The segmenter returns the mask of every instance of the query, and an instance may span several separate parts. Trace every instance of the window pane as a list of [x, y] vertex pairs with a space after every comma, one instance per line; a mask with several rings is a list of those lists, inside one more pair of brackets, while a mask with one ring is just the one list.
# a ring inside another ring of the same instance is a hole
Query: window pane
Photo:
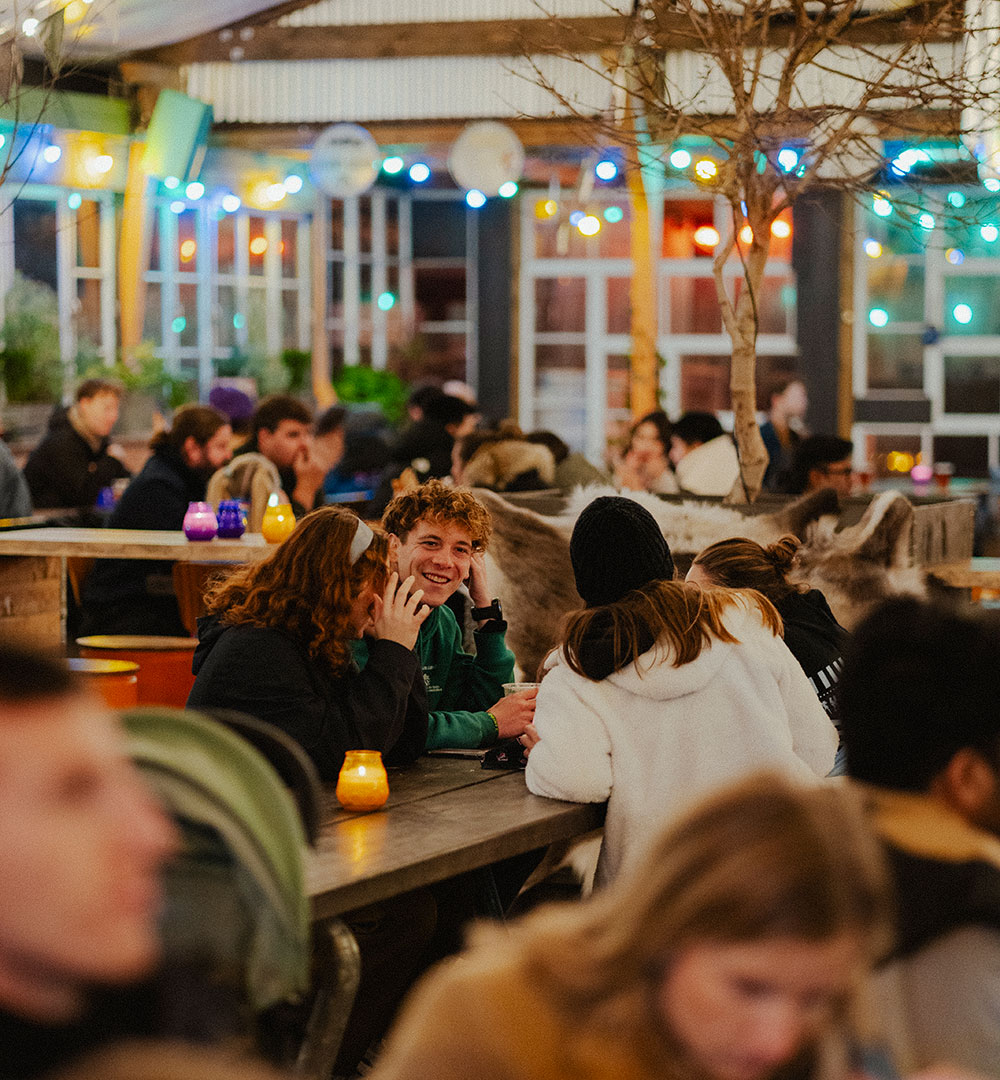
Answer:
[[681, 358], [681, 406], [683, 411], [699, 411], [714, 412], [731, 408], [730, 389], [730, 356], [686, 356]]
[[386, 200], [386, 256], [391, 257], [398, 256], [399, 250], [399, 204], [396, 198], [391, 197]]
[[945, 307], [944, 332], [949, 335], [1000, 335], [1000, 305], [996, 300], [1000, 295], [1000, 277], [980, 276], [953, 276], [945, 278]]
[[340, 252], [344, 250], [344, 230], [343, 201], [339, 200], [334, 200], [331, 205], [331, 250]]
[[77, 239], [77, 266], [96, 268], [100, 266], [100, 204], [93, 200], [83, 200], [76, 213]]
[[236, 215], [232, 214], [226, 214], [218, 220], [218, 272], [222, 274], [229, 274], [235, 271]]
[[913, 334], [878, 334], [868, 333], [868, 386], [872, 389], [923, 389], [923, 346], [920, 336]]
[[101, 342], [101, 311], [100, 282], [95, 280], [77, 280], [77, 304], [75, 314], [76, 331], [78, 348], [85, 352], [99, 349]]
[[585, 328], [585, 301], [586, 287], [584, 278], [547, 278], [535, 280], [536, 307], [536, 328], [538, 332], [583, 332]]
[[707, 277], [690, 278], [684, 277], [670, 277], [669, 282], [669, 322], [665, 322], [673, 333], [698, 333], [719, 334], [722, 329], [722, 320], [714, 279]]
[[625, 355], [619, 354], [607, 356], [607, 411], [609, 420], [619, 420], [628, 417], [630, 394], [630, 377], [629, 358]]
[[662, 255], [671, 258], [689, 258], [695, 256], [711, 256], [712, 247], [696, 245], [694, 238], [695, 231], [702, 226], [714, 226], [713, 202], [709, 199], [669, 199], [664, 201], [664, 209], [662, 247]]
[[242, 316], [237, 317], [235, 289], [229, 286], [219, 286], [217, 294], [216, 342], [217, 347], [230, 348], [236, 344], [236, 327], [235, 322], [242, 321]]
[[264, 231], [264, 218], [252, 216], [249, 219], [249, 271], [251, 275], [262, 276], [264, 272], [264, 257], [268, 246]]
[[297, 239], [298, 225], [295, 220], [283, 219], [281, 223], [281, 246], [280, 250], [282, 271], [282, 276], [286, 278], [295, 278], [297, 274]]
[[994, 414], [1000, 411], [1000, 356], [979, 356], [944, 357], [945, 387], [945, 411], [949, 413], [969, 413]]
[[893, 322], [924, 322], [924, 269], [922, 265], [914, 265], [903, 258], [884, 253], [878, 258], [866, 258], [868, 268], [869, 306], [885, 309]]
[[412, 206], [413, 257], [464, 257], [466, 246], [466, 210], [464, 202], [435, 200], [429, 201], [415, 199]]
[[[598, 210], [591, 210], [601, 221], [601, 228], [598, 234], [600, 256], [606, 258], [626, 258], [630, 256], [630, 208], [627, 202]], [[619, 211], [623, 214], [622, 219], [609, 221], [604, 215], [604, 209], [610, 210], [614, 218]]]
[[282, 293], [282, 309], [283, 329], [282, 336], [283, 348], [290, 349], [299, 349], [298, 318], [298, 294], [296, 290], [284, 289]]
[[466, 353], [467, 343], [465, 334], [446, 334], [424, 333], [421, 337], [425, 350], [422, 360], [423, 374], [428, 377], [439, 378], [443, 380], [453, 379], [466, 380]]
[[569, 445], [579, 447], [585, 443], [585, 348], [581, 345], [540, 345], [536, 347], [535, 378], [536, 387], [535, 406], [535, 423], [538, 428], [556, 431]]
[[177, 250], [175, 254], [174, 265], [184, 272], [194, 272], [196, 268], [196, 210], [187, 210], [177, 216]]
[[197, 286], [192, 284], [184, 284], [179, 286], [179, 308], [174, 317], [171, 328], [174, 332], [179, 334], [181, 346], [197, 346]]
[[424, 267], [414, 268], [414, 285], [415, 297], [418, 308], [418, 321], [435, 321], [462, 320], [466, 318], [466, 272], [464, 266], [438, 268]]
[[56, 227], [55, 202], [17, 198], [14, 202], [14, 220], [15, 268], [27, 277], [48, 284], [53, 290], [57, 290]]
[[[794, 279], [790, 276], [765, 277], [757, 301], [757, 307], [760, 333], [784, 334], [791, 332], [793, 326], [796, 296]], [[735, 284], [735, 297], [739, 297], [745, 284], [742, 278], [737, 278]]]
[[988, 439], [984, 436], [934, 436], [933, 441], [934, 462], [951, 462], [954, 467], [954, 475], [966, 477], [985, 477], [989, 476], [988, 459]]
[[629, 333], [631, 328], [631, 316], [630, 279], [626, 278], [608, 278], [607, 283], [607, 329], [609, 333]]
[[359, 205], [359, 251], [363, 254], [371, 253], [372, 247], [372, 225], [371, 202], [370, 196], [361, 196], [358, 201]]
[[160, 207], [158, 205], [152, 217], [150, 243], [150, 270], [156, 271], [161, 269], [160, 256], [160, 235], [161, 231], [160, 227], [161, 219]]
[[164, 338], [162, 330], [161, 297], [161, 287], [159, 283], [148, 283], [146, 287], [146, 297], [144, 317], [143, 337], [154, 342], [158, 346], [162, 345]]

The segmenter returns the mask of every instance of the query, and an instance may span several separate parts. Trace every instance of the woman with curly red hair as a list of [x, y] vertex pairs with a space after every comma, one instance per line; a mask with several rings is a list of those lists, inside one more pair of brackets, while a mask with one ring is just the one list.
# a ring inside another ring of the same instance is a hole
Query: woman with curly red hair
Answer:
[[[206, 599], [208, 614], [199, 624], [200, 643], [194, 657], [195, 682], [188, 703], [192, 708], [223, 707], [242, 711], [277, 725], [302, 745], [325, 780], [335, 780], [347, 749], [381, 750], [390, 764], [407, 764], [422, 752], [427, 736], [427, 701], [419, 662], [413, 651], [417, 633], [430, 609], [421, 605], [422, 589], [411, 593], [412, 578], [399, 585], [397, 575], [389, 572], [389, 539], [381, 529], [367, 525], [346, 509], [326, 507], [304, 517], [289, 538], [264, 561], [242, 567], [212, 588]], [[353, 660], [351, 643], [365, 634], [370, 638], [364, 671]]]

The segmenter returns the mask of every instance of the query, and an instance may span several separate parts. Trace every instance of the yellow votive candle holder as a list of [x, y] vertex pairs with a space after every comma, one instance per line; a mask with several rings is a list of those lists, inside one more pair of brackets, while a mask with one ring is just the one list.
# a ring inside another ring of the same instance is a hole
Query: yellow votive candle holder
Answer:
[[337, 799], [345, 809], [359, 811], [378, 809], [387, 801], [389, 794], [388, 777], [379, 751], [368, 750], [346, 751], [344, 763], [339, 774], [336, 789]]
[[269, 503], [265, 510], [262, 521], [261, 530], [265, 540], [270, 543], [279, 543], [288, 537], [295, 528], [296, 522], [291, 505], [287, 503], [279, 503], [273, 505]]

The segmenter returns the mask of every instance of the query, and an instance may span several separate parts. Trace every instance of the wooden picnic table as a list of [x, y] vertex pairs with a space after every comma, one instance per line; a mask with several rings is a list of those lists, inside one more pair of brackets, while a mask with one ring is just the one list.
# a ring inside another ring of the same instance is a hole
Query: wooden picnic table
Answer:
[[0, 531], [0, 638], [56, 649], [64, 644], [66, 603], [66, 559], [71, 558], [121, 558], [228, 564], [236, 564], [263, 559], [271, 549], [260, 534], [247, 534], [236, 540], [189, 541], [181, 531], [136, 530], [72, 527], [42, 527]]
[[1000, 558], [982, 557], [973, 557], [962, 561], [936, 564], [927, 567], [926, 571], [933, 584], [944, 589], [970, 594], [973, 589], [1000, 590]]
[[478, 759], [425, 756], [406, 769], [389, 771], [390, 799], [380, 811], [351, 814], [340, 809], [331, 793], [319, 841], [307, 864], [307, 886], [316, 919], [326, 919], [471, 870], [481, 869], [506, 858], [587, 833], [603, 824], [604, 805], [570, 803], [531, 795], [520, 770], [485, 770]]

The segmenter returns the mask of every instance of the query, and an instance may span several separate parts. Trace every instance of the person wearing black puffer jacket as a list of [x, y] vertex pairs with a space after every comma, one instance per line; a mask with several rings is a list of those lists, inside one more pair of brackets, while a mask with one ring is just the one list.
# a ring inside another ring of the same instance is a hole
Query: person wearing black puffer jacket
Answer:
[[[163, 530], [181, 530], [189, 502], [204, 500], [208, 478], [230, 459], [231, 428], [225, 417], [213, 408], [192, 405], [177, 409], [171, 431], [159, 433], [151, 442], [152, 456], [121, 497], [108, 522], [109, 528]], [[87, 634], [131, 634], [187, 636], [173, 589], [171, 562], [127, 559], [98, 560], [86, 580], [83, 593], [83, 631]]]
[[787, 535], [766, 548], [747, 538], [733, 538], [716, 542], [696, 555], [686, 579], [701, 584], [756, 590], [772, 602], [782, 619], [784, 642], [807, 676], [828, 715], [837, 723], [837, 709], [835, 691], [841, 665], [841, 655], [847, 639], [847, 631], [837, 622], [822, 592], [789, 581], [788, 576], [794, 565], [800, 543], [796, 537]]

